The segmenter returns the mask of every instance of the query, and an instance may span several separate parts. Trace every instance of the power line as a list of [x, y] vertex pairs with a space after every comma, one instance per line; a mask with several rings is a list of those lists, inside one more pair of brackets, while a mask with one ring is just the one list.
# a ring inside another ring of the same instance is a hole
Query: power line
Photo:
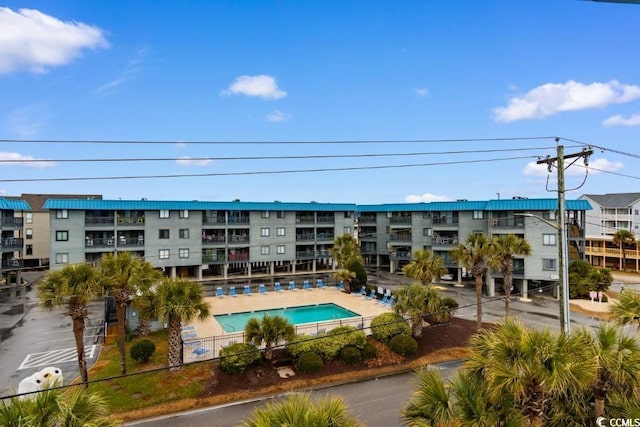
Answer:
[[240, 160], [244, 161], [249, 160], [284, 160], [317, 159], [352, 158], [402, 157], [429, 155], [479, 154], [484, 153], [509, 152], [532, 151], [546, 149], [553, 149], [556, 147], [527, 147], [523, 148], [496, 149], [476, 150], [468, 150], [429, 152], [389, 153], [352, 154], [336, 155], [301, 155], [279, 156], [243, 156], [221, 157], [169, 157], [147, 158], [96, 158], [74, 159], [0, 159], [0, 163], [45, 163], [56, 162], [60, 163], [83, 162], [109, 162], [172, 161], [233, 161]]
[[223, 140], [217, 141], [211, 140], [189, 141], [145, 140], [88, 140], [42, 139], [0, 139], [0, 143], [36, 143], [59, 144], [184, 144], [207, 145], [243, 145], [247, 144], [264, 145], [283, 145], [294, 144], [299, 145], [322, 144], [373, 144], [396, 143], [439, 143], [462, 142], [500, 142], [524, 140], [534, 140], [555, 139], [555, 136], [535, 136], [532, 137], [479, 138], [453, 139], [400, 139], [378, 140], [320, 140], [314, 141], [310, 140], [256, 141], [235, 141]]
[[65, 181], [72, 181], [142, 179], [177, 178], [211, 177], [234, 176], [267, 175], [292, 174], [303, 173], [332, 172], [341, 171], [374, 170], [406, 168], [464, 164], [470, 164], [494, 162], [529, 159], [537, 159], [539, 156], [522, 156], [518, 157], [514, 157], [474, 160], [425, 163], [393, 165], [366, 166], [356, 167], [325, 168], [309, 169], [299, 169], [264, 171], [227, 172], [196, 174], [181, 174], [147, 175], [113, 176], [101, 177], [69, 177], [47, 178], [30, 178], [0, 179], [0, 182], [42, 182]]

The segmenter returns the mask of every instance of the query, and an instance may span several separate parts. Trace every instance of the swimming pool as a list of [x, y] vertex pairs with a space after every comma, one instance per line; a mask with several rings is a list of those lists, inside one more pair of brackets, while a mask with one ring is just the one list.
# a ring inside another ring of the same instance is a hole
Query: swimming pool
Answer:
[[227, 333], [243, 331], [248, 320], [252, 317], [261, 317], [265, 315], [276, 316], [276, 315], [284, 317], [295, 325], [356, 317], [360, 317], [359, 314], [333, 303], [327, 303], [325, 304], [309, 305], [247, 312], [216, 315], [214, 317]]

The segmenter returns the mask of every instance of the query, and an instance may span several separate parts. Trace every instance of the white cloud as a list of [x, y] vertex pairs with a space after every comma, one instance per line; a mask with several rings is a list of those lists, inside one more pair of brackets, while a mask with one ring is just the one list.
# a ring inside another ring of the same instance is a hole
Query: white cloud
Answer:
[[19, 153], [13, 152], [0, 152], [0, 165], [6, 166], [9, 165], [15, 165], [24, 166], [28, 167], [41, 169], [53, 167], [55, 166], [55, 162], [32, 161], [37, 159], [32, 156], [28, 155], [24, 155]]
[[431, 193], [425, 193], [421, 195], [409, 195], [405, 197], [405, 201], [409, 203], [430, 202], [444, 201], [448, 201], [453, 200], [445, 196], [441, 196], [435, 195]]
[[634, 85], [625, 85], [614, 80], [604, 83], [597, 82], [589, 84], [580, 83], [571, 80], [565, 83], [549, 83], [536, 87], [522, 96], [510, 98], [506, 107], [500, 107], [493, 110], [495, 121], [507, 123], [525, 119], [540, 119], [561, 112], [597, 108], [601, 108], [611, 104], [617, 104], [629, 102], [640, 98], [640, 86]]
[[[590, 175], [596, 175], [605, 172], [614, 172], [622, 169], [625, 165], [621, 162], [612, 162], [603, 158], [599, 158], [594, 160], [590, 160], [588, 169]], [[530, 162], [525, 167], [523, 171], [524, 175], [537, 176], [541, 177], [549, 174], [548, 169], [546, 164], [537, 164], [537, 162]], [[584, 164], [580, 159], [576, 163], [566, 169], [565, 174], [568, 176], [583, 176], [585, 172]], [[554, 167], [551, 172], [551, 177], [555, 179], [557, 172], [556, 168]]]
[[423, 88], [417, 88], [415, 89], [415, 93], [419, 96], [423, 97], [428, 95], [430, 94], [430, 90], [426, 87], [421, 87]]
[[176, 161], [178, 165], [187, 167], [190, 166], [204, 166], [208, 165], [212, 163], [212, 159], [193, 159], [187, 156], [185, 156]]
[[630, 126], [628, 127], [636, 126], [640, 126], [640, 113], [626, 117], [619, 115], [611, 116], [603, 121], [602, 124], [607, 127], [618, 126]]
[[234, 82], [230, 84], [227, 90], [222, 92], [223, 95], [235, 95], [237, 94], [265, 99], [278, 99], [286, 97], [287, 93], [278, 88], [277, 82], [274, 77], [267, 75], [262, 75], [250, 76], [244, 75], [236, 78]]
[[266, 119], [270, 122], [281, 122], [289, 120], [292, 116], [290, 114], [284, 113], [278, 110], [276, 110], [266, 116]]
[[138, 50], [134, 59], [130, 60], [120, 75], [115, 79], [102, 85], [95, 90], [95, 93], [103, 93], [114, 89], [130, 80], [134, 78], [137, 73], [142, 69], [142, 65], [144, 57], [148, 51], [147, 47], [142, 49]]
[[24, 70], [39, 73], [45, 72], [47, 68], [66, 64], [75, 58], [81, 56], [81, 50], [88, 48], [107, 48], [108, 44], [101, 29], [82, 23], [63, 21], [33, 9], [21, 9], [16, 12], [9, 8], [0, 7], [0, 74]]

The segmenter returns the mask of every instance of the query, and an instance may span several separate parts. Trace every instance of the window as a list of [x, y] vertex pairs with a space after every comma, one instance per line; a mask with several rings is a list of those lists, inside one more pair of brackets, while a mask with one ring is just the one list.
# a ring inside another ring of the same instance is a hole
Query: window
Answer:
[[556, 244], [556, 238], [557, 238], [556, 234], [543, 234], [543, 245], [546, 246], [555, 246]]
[[170, 230], [168, 229], [159, 229], [159, 239], [169, 239], [170, 237]]
[[261, 228], [261, 236], [264, 237], [269, 237], [270, 235], [270, 228], [266, 227], [262, 227], [264, 228]]
[[261, 249], [261, 254], [264, 255], [269, 255], [270, 251], [270, 250], [269, 246], [262, 246]]
[[189, 237], [189, 229], [179, 229], [179, 238], [182, 239], [188, 239]]
[[69, 254], [67, 253], [57, 253], [55, 258], [56, 262], [56, 264], [67, 264], [69, 261]]
[[431, 237], [432, 235], [432, 229], [430, 228], [424, 228], [423, 231], [423, 236], [426, 237]]
[[189, 211], [187, 210], [180, 210], [179, 213], [179, 218], [181, 218], [185, 219], [189, 218]]
[[543, 219], [550, 220], [555, 220], [556, 218], [556, 211], [549, 211], [547, 212], [543, 212]]
[[[639, 211], [640, 210], [636, 209], [635, 208], [634, 213], [636, 216], [639, 215]], [[29, 215], [28, 213], [27, 215]]]
[[159, 252], [159, 259], [169, 259], [170, 257], [170, 250], [168, 249], [160, 249]]
[[25, 231], [26, 240], [27, 239], [32, 239], [33, 235], [33, 229], [29, 228], [28, 227]]
[[189, 258], [189, 249], [187, 248], [180, 248], [179, 251], [179, 258]]
[[56, 241], [68, 241], [68, 231], [64, 230], [66, 231], [56, 231]]
[[556, 259], [543, 259], [542, 262], [542, 267], [543, 271], [556, 271]]
[[285, 227], [277, 227], [277, 236], [284, 236], [286, 235], [286, 231]]
[[[25, 213], [25, 221], [28, 225], [29, 224], [33, 223], [33, 213], [29, 212]], [[636, 214], [637, 216], [637, 212], [636, 210]]]
[[29, 244], [27, 244], [26, 247], [26, 255], [33, 255], [33, 245]]
[[261, 214], [261, 218], [269, 218], [270, 216], [270, 212], [268, 211], [262, 211]]
[[278, 245], [277, 248], [277, 254], [285, 254], [285, 245]]
[[345, 226], [347, 227], [344, 227], [343, 233], [346, 234], [347, 234], [351, 235], [352, 231], [351, 227]]
[[277, 218], [282, 219], [286, 217], [286, 212], [284, 211], [278, 211], [277, 216]]
[[349, 211], [348, 211], [344, 213], [344, 218], [352, 218], [353, 214], [353, 212]]
[[160, 210], [159, 213], [159, 218], [163, 219], [167, 219], [170, 218], [170, 214], [169, 210]]
[[67, 219], [68, 217], [68, 210], [66, 209], [62, 209], [60, 210], [56, 210], [56, 218], [59, 219]]
[[479, 210], [474, 210], [473, 213], [473, 219], [480, 220], [478, 219], [483, 219], [483, 211]]

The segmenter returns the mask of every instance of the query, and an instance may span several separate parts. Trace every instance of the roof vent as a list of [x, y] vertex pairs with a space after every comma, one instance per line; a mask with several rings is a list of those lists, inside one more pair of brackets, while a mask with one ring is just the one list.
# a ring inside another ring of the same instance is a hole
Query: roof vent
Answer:
[[457, 199], [457, 202], [464, 202], [468, 201], [468, 199]]

